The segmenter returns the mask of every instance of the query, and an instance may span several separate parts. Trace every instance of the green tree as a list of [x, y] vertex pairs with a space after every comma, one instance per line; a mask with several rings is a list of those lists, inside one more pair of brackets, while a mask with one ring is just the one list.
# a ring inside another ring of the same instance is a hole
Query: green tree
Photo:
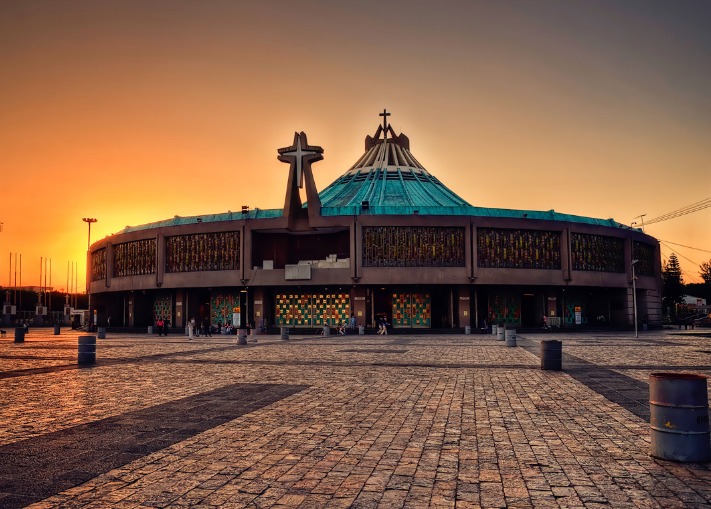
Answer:
[[662, 288], [663, 306], [671, 312], [675, 316], [676, 304], [683, 303], [683, 297], [685, 294], [685, 289], [680, 265], [676, 254], [672, 253], [667, 261], [664, 265], [662, 272]]
[[700, 270], [699, 274], [706, 284], [711, 284], [711, 259], [707, 262], [701, 263], [700, 266]]

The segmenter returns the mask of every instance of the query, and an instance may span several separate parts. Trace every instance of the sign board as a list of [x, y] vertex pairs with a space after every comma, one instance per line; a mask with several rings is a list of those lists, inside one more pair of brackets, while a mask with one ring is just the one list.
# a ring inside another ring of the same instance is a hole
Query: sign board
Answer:
[[575, 314], [575, 321], [576, 325], [580, 325], [582, 322], [582, 318], [581, 307], [577, 306], [574, 308]]

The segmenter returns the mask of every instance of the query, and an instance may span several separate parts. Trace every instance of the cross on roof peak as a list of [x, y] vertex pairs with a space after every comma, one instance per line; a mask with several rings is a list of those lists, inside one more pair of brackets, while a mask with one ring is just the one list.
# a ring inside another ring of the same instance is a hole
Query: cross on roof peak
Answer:
[[391, 115], [385, 108], [382, 113], [378, 115], [383, 117], [383, 131], [387, 133], [388, 127], [387, 117]]

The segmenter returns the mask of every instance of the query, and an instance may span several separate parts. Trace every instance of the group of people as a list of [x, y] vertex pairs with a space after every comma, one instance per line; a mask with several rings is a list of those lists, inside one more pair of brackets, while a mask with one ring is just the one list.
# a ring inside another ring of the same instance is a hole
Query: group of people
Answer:
[[212, 337], [211, 330], [211, 324], [208, 318], [204, 318], [199, 325], [194, 317], [188, 322], [188, 335], [189, 339], [193, 339], [193, 337], [199, 337], [202, 335], [208, 337]]

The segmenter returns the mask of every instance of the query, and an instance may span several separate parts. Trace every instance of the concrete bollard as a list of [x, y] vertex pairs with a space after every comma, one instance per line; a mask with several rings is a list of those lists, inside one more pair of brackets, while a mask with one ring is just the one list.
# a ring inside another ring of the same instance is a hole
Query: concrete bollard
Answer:
[[78, 365], [92, 365], [96, 363], [96, 336], [78, 336]]
[[330, 328], [328, 325], [324, 325], [323, 328], [323, 336], [330, 336], [331, 332]]
[[497, 328], [497, 333], [496, 337], [497, 341], [504, 341], [505, 339], [505, 329], [504, 325], [499, 325]]
[[54, 324], [53, 328], [54, 334], [55, 335], [60, 335], [60, 325], [58, 324]]
[[498, 330], [498, 326], [497, 324], [493, 324], [492, 327], [492, 335], [496, 337], [497, 335]]
[[281, 340], [289, 340], [289, 331], [288, 327], [281, 327], [280, 331], [281, 333]]
[[106, 328], [104, 327], [98, 327], [97, 331], [98, 339], [105, 339], [106, 337]]
[[541, 362], [541, 370], [551, 370], [558, 371], [562, 370], [562, 342], [558, 340], [541, 340], [541, 350], [540, 354]]
[[684, 462], [711, 462], [711, 450], [708, 403], [707, 376], [684, 373], [652, 373], [649, 377], [650, 403], [651, 456], [656, 458]]
[[147, 329], [147, 334], [153, 334], [153, 326], [148, 326]]
[[365, 326], [361, 326], [363, 325], [359, 326], [358, 327], [358, 334], [360, 335], [364, 335], [365, 333]]
[[17, 343], [24, 343], [25, 331], [24, 327], [16, 327], [15, 330], [14, 342]]
[[505, 331], [505, 336], [506, 346], [509, 347], [517, 347], [516, 330], [515, 328], [506, 328]]
[[471, 333], [471, 326], [465, 326], [464, 329], [464, 334], [466, 335], [470, 335]]
[[238, 337], [238, 344], [241, 345], [246, 345], [247, 343], [247, 329], [243, 329], [239, 328], [237, 333]]

